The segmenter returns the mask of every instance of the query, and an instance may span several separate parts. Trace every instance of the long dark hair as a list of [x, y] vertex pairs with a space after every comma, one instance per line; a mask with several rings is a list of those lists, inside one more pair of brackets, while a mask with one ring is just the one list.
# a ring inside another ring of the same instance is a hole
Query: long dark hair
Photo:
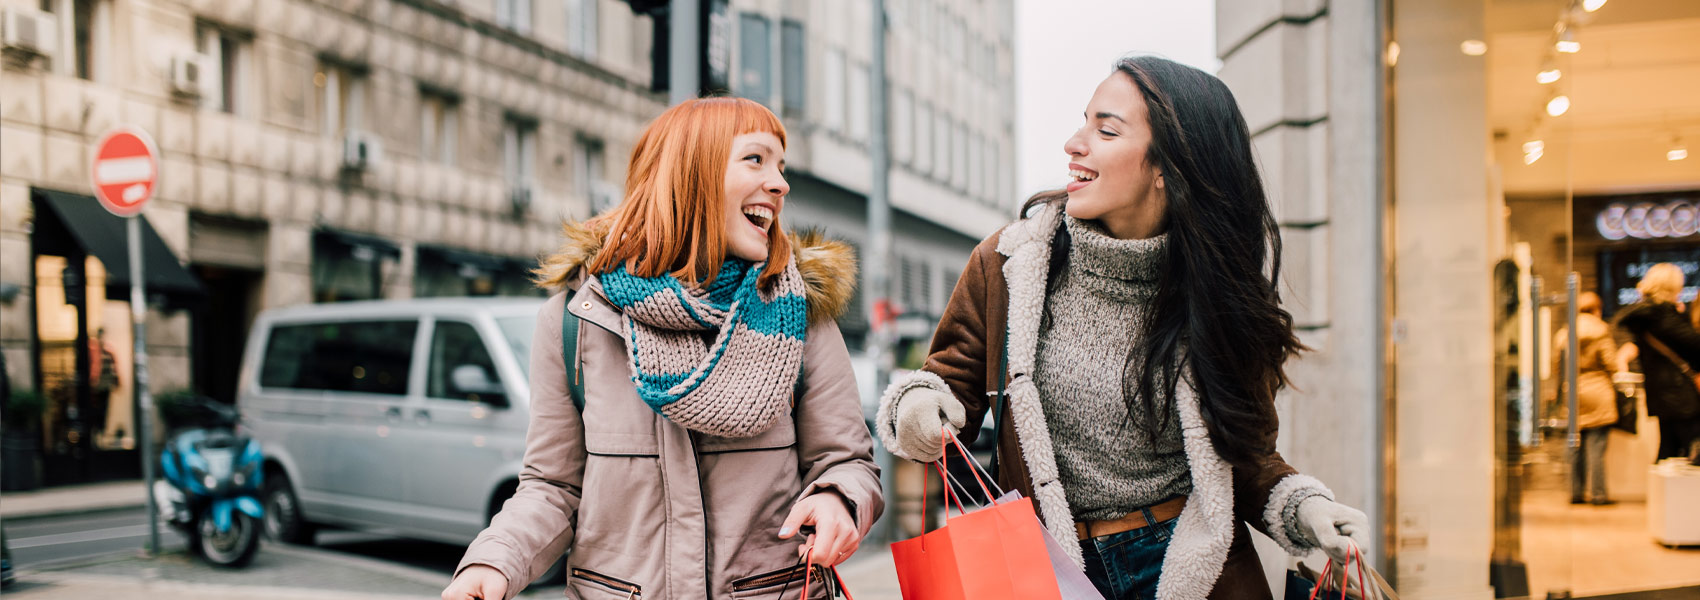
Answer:
[[[1173, 398], [1181, 374], [1189, 369], [1216, 452], [1234, 464], [1249, 465], [1274, 450], [1276, 435], [1275, 394], [1289, 383], [1283, 364], [1306, 348], [1295, 337], [1292, 315], [1280, 306], [1278, 288], [1282, 242], [1252, 153], [1250, 132], [1230, 90], [1219, 79], [1200, 70], [1157, 57], [1142, 56], [1120, 59], [1114, 69], [1136, 83], [1146, 104], [1152, 140], [1145, 159], [1163, 174], [1167, 201], [1162, 227], [1168, 236], [1168, 246], [1144, 330], [1124, 363], [1123, 379], [1136, 393], [1127, 396], [1128, 417], [1142, 410], [1144, 428], [1153, 439], [1169, 419], [1169, 407], [1146, 399]], [[1052, 273], [1066, 267], [1069, 239], [1062, 228], [1052, 254]], [[1067, 194], [1057, 191], [1036, 194], [1022, 209], [1023, 216], [1040, 204], [1065, 204]]]

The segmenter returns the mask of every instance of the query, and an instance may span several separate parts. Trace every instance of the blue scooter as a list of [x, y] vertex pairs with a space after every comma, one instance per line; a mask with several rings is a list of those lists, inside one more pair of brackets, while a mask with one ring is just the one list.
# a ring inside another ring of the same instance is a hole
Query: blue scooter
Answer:
[[227, 405], [200, 396], [178, 401], [166, 423], [173, 428], [160, 457], [163, 480], [155, 482], [154, 496], [162, 517], [189, 539], [189, 550], [215, 565], [235, 568], [247, 565], [257, 552], [265, 512], [259, 499], [262, 489], [263, 461], [259, 443], [234, 431], [238, 420], [236, 411]]

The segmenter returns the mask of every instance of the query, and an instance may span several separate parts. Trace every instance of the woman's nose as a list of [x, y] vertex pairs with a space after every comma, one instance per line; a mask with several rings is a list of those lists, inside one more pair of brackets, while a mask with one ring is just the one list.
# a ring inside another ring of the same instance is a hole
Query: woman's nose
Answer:
[[775, 177], [764, 186], [764, 189], [771, 195], [782, 197], [788, 194], [790, 187], [783, 177]]
[[1081, 134], [1078, 130], [1065, 141], [1064, 149], [1065, 153], [1071, 156], [1085, 156], [1087, 153], [1087, 148], [1082, 138]]

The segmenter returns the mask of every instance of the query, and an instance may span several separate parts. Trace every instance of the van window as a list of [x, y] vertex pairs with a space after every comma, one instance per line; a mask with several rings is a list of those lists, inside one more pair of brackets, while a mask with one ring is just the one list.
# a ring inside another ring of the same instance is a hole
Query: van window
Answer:
[[528, 316], [497, 318], [496, 322], [516, 361], [524, 372], [529, 379], [530, 356], [531, 344], [536, 322], [536, 316]]
[[[506, 396], [488, 350], [473, 326], [463, 322], [438, 320], [430, 349], [427, 395], [434, 398], [485, 402], [495, 404], [503, 404]], [[462, 371], [467, 379], [456, 378], [456, 370]]]
[[416, 320], [401, 321], [360, 321], [281, 325], [272, 328], [261, 367], [260, 384], [265, 387], [399, 395], [406, 395], [412, 350], [418, 325]]

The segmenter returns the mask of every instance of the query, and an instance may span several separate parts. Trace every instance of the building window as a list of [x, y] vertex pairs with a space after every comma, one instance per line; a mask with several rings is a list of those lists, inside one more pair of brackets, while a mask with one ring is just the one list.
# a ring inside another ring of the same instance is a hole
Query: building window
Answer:
[[845, 66], [845, 56], [840, 48], [829, 48], [826, 52], [823, 74], [823, 87], [822, 91], [823, 109], [822, 122], [829, 130], [842, 131], [844, 126]]
[[953, 169], [953, 176], [952, 180], [959, 189], [965, 191], [969, 189], [972, 174], [970, 168], [974, 151], [965, 124], [958, 121], [955, 125], [955, 132], [956, 136], [954, 158], [956, 163]]
[[605, 180], [605, 144], [600, 140], [579, 136], [574, 145], [574, 172], [573, 181], [575, 195], [589, 200], [592, 214], [601, 214], [615, 207], [621, 200], [613, 189]]
[[421, 89], [421, 157], [424, 161], [447, 165], [453, 165], [456, 159], [456, 148], [458, 129], [458, 99], [450, 94], [428, 89]]
[[804, 27], [800, 22], [787, 19], [782, 21], [781, 32], [781, 72], [782, 102], [784, 113], [791, 115], [800, 115], [804, 111], [806, 95], [805, 67], [806, 63], [806, 44]]
[[[59, 52], [54, 54], [53, 72], [92, 81], [101, 75], [100, 65], [102, 46], [108, 38], [98, 33], [97, 28], [104, 29], [107, 6], [103, 0], [42, 0], [40, 7], [42, 11], [62, 15], [69, 14], [71, 36], [67, 39], [61, 38]], [[60, 22], [65, 22], [62, 16]]]
[[912, 129], [914, 125], [914, 109], [912, 96], [908, 90], [899, 89], [892, 93], [890, 139], [891, 155], [894, 162], [906, 162], [912, 160], [912, 146], [915, 133]]
[[313, 239], [311, 274], [315, 302], [333, 302], [380, 299], [386, 274], [394, 270], [399, 263], [400, 250], [387, 241], [360, 235], [321, 231]]
[[317, 90], [316, 101], [324, 135], [341, 137], [350, 131], [359, 131], [362, 120], [366, 81], [362, 73], [349, 66], [322, 61], [314, 76], [314, 83]]
[[851, 70], [847, 89], [849, 110], [847, 117], [849, 135], [856, 140], [868, 140], [870, 135], [869, 106], [871, 100], [869, 66], [864, 63], [857, 63]]
[[930, 104], [922, 102], [917, 109], [912, 128], [914, 133], [914, 146], [913, 165], [919, 172], [930, 173], [933, 167], [933, 146], [932, 125], [934, 117], [934, 113]]
[[948, 116], [939, 110], [933, 122], [933, 147], [934, 151], [933, 162], [933, 173], [936, 178], [942, 181], [950, 181], [953, 164], [952, 155], [954, 134]]
[[246, 115], [243, 104], [248, 100], [241, 94], [247, 83], [245, 79], [248, 70], [249, 38], [209, 24], [202, 24], [198, 26], [197, 51], [214, 61], [213, 73], [216, 79], [209, 88], [213, 92], [202, 100], [203, 105], [229, 114]]
[[495, 11], [495, 20], [496, 24], [521, 34], [530, 33], [532, 20], [532, 0], [496, 0]]
[[536, 170], [536, 142], [537, 122], [531, 119], [510, 114], [505, 120], [503, 132], [503, 154], [504, 176], [510, 190], [530, 189]]
[[595, 60], [597, 56], [599, 23], [597, 9], [598, 0], [567, 0], [567, 8], [568, 48], [571, 53], [585, 60]]
[[739, 62], [736, 86], [739, 95], [770, 105], [773, 101], [772, 92], [771, 29], [769, 20], [760, 14], [742, 13], [739, 20], [738, 42]]

